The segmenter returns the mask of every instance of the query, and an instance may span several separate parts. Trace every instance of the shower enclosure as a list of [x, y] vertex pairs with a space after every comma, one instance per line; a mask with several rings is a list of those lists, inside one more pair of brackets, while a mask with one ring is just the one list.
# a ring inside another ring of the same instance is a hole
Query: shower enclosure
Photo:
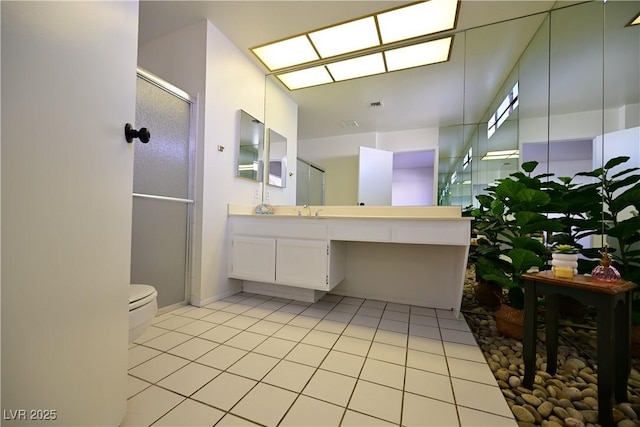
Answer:
[[138, 70], [136, 112], [136, 126], [149, 128], [151, 139], [147, 145], [136, 140], [134, 159], [131, 282], [153, 285], [158, 292], [158, 308], [168, 307], [185, 301], [189, 287], [190, 243], [191, 212], [193, 203], [192, 185], [193, 138], [191, 128], [193, 101], [186, 93], [142, 70]]

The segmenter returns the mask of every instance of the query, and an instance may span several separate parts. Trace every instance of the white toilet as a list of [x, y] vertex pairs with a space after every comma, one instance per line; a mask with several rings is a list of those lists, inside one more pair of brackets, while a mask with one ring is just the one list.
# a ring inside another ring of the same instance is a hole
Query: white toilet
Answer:
[[156, 314], [158, 309], [157, 302], [157, 292], [155, 288], [149, 285], [133, 284], [130, 287], [129, 310], [129, 343], [131, 343], [141, 335], [148, 328]]

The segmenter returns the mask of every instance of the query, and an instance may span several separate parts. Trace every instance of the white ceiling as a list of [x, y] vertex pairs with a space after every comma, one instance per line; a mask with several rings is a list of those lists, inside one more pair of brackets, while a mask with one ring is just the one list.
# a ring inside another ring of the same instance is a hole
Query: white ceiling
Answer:
[[[464, 123], [478, 123], [487, 112], [496, 95], [546, 16], [542, 12], [580, 2], [576, 1], [560, 2], [549, 0], [461, 0], [451, 57], [449, 62], [288, 92], [299, 107], [298, 139], [316, 138], [353, 133], [378, 132], [458, 125]], [[283, 38], [403, 5], [412, 2], [402, 1], [144, 1], [140, 2], [140, 44], [206, 18], [221, 31], [264, 72], [269, 73], [252, 54], [250, 48]], [[567, 58], [573, 67], [565, 82], [559, 81], [554, 90], [559, 99], [576, 99], [589, 91], [579, 91], [580, 58]], [[452, 145], [446, 148], [441, 145], [440, 156], [458, 156], [462, 147]], [[547, 88], [548, 72], [537, 73], [542, 80], [540, 87]], [[360, 125], [356, 128], [340, 126], [342, 122], [355, 120]], [[373, 101], [383, 101], [384, 107], [373, 109], [368, 106]], [[570, 40], [578, 52], [579, 40]], [[637, 97], [638, 88], [626, 89]], [[588, 105], [591, 100], [580, 100], [581, 105]], [[565, 29], [567, 33], [576, 32], [574, 27]], [[540, 108], [547, 108], [548, 101], [543, 101]], [[560, 92], [565, 89], [570, 92], [565, 95]], [[584, 24], [576, 19], [578, 25]]]

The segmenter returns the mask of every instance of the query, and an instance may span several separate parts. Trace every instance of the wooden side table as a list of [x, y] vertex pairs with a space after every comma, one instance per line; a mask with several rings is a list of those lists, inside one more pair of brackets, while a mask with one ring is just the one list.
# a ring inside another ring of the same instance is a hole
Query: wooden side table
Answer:
[[631, 311], [631, 291], [637, 286], [633, 282], [621, 281], [614, 283], [603, 283], [592, 281], [590, 276], [578, 275], [570, 279], [555, 278], [550, 270], [541, 272], [523, 275], [525, 291], [525, 311], [523, 353], [525, 368], [523, 385], [528, 388], [532, 388], [535, 372], [537, 316], [538, 296], [545, 295], [545, 312], [547, 348], [547, 373], [554, 375], [557, 368], [558, 322], [559, 296], [563, 295], [571, 297], [587, 305], [594, 306], [597, 312], [597, 345], [598, 399], [599, 421], [603, 426], [613, 426], [613, 396], [619, 402], [627, 401], [627, 383], [630, 371]]

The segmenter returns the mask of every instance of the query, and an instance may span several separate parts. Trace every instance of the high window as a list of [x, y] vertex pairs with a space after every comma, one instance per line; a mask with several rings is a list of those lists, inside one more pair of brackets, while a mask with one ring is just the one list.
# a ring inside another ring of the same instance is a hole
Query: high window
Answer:
[[517, 81], [510, 92], [500, 105], [493, 115], [489, 119], [487, 125], [487, 138], [490, 138], [501, 125], [518, 106], [518, 83]]

